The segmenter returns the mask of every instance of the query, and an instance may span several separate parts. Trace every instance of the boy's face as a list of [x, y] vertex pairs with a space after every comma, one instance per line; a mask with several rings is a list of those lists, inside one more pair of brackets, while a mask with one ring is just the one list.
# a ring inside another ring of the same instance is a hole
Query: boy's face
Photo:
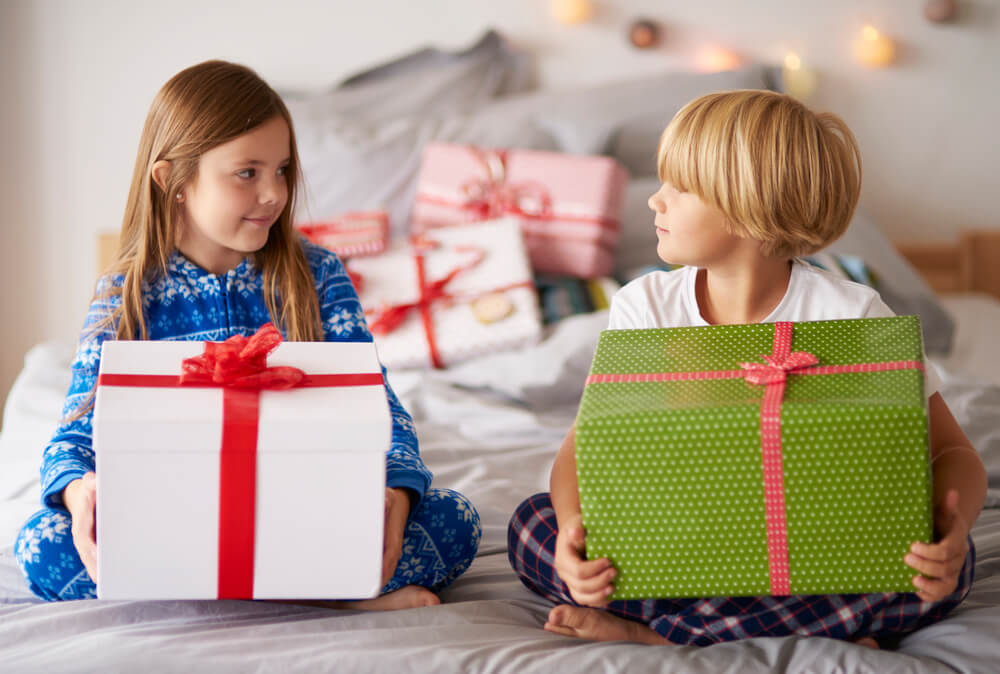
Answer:
[[703, 202], [696, 194], [679, 190], [669, 183], [665, 182], [648, 200], [648, 205], [655, 215], [654, 222], [656, 231], [658, 256], [667, 263], [705, 268], [724, 262], [747, 244], [747, 239], [729, 233], [725, 225], [725, 216], [720, 210]]
[[197, 176], [183, 189], [183, 220], [178, 247], [185, 256], [209, 272], [221, 274], [238, 265], [247, 254], [257, 251], [266, 244], [272, 225], [277, 221], [290, 196], [285, 172], [290, 160], [290, 133], [284, 118], [276, 117], [232, 140], [211, 149], [200, 157]]

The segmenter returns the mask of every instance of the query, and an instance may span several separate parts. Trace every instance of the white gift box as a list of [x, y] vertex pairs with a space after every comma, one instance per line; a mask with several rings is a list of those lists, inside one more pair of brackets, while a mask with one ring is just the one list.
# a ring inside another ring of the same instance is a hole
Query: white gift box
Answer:
[[[220, 562], [220, 512], [243, 514], [238, 502], [220, 505], [220, 484], [235, 479], [255, 496], [252, 525], [252, 599], [350, 599], [376, 596], [381, 588], [382, 548], [386, 451], [391, 443], [391, 420], [378, 357], [372, 343], [281, 342], [267, 358], [268, 367], [289, 366], [303, 370], [307, 376], [369, 373], [367, 385], [328, 385], [259, 391], [256, 431], [255, 474], [246, 480], [222, 474], [223, 387], [143, 386], [133, 377], [125, 377], [127, 385], [108, 385], [110, 375], [180, 375], [182, 360], [202, 354], [205, 342], [107, 341], [103, 347], [93, 423], [97, 479], [98, 596], [109, 599], [185, 599], [234, 597], [220, 590], [232, 566]], [[235, 415], [226, 407], [230, 428]], [[222, 553], [223, 560], [231, 560], [232, 551]]]
[[[468, 266], [477, 254], [483, 255], [479, 261], [455, 276], [443, 289], [448, 297], [425, 303], [429, 311], [425, 315], [417, 308], [410, 309], [403, 322], [386, 334], [374, 333], [380, 357], [387, 368], [421, 368], [434, 366], [428, 335], [434, 340], [441, 366], [445, 367], [478, 356], [536, 343], [541, 335], [541, 318], [532, 273], [523, 241], [519, 219], [509, 217], [462, 226], [435, 229], [420, 235], [434, 246], [423, 253], [423, 274], [425, 285], [443, 278], [459, 267]], [[371, 328], [381, 308], [421, 302], [421, 292], [414, 245], [397, 242], [378, 255], [350, 260], [349, 269], [362, 277], [360, 299]], [[476, 312], [476, 300], [499, 295], [510, 311], [501, 317], [485, 321]]]

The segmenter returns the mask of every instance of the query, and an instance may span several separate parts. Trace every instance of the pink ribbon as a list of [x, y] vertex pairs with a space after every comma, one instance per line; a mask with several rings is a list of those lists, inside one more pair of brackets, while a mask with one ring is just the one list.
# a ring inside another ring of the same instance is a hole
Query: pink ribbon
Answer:
[[819, 366], [817, 357], [807, 352], [791, 352], [794, 324], [790, 322], [777, 322], [775, 328], [771, 355], [762, 355], [765, 363], [740, 363], [741, 370], [733, 370], [623, 374], [591, 374], [586, 381], [587, 385], [599, 383], [686, 381], [744, 378], [750, 384], [765, 386], [760, 415], [761, 442], [766, 524], [771, 595], [786, 596], [791, 593], [790, 585], [784, 479], [781, 416], [782, 406], [788, 374], [819, 375], [868, 372], [879, 372], [909, 369], [925, 370], [921, 361], [893, 361], [830, 366]]

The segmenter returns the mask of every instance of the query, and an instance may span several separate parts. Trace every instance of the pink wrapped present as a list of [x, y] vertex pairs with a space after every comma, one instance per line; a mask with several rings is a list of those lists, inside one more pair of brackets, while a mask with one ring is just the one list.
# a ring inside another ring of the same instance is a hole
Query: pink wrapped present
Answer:
[[396, 242], [380, 255], [351, 259], [348, 269], [364, 280], [359, 296], [381, 360], [389, 368], [444, 367], [475, 357], [535, 343], [541, 335], [541, 321], [537, 298], [517, 219], [507, 218], [496, 221], [438, 229], [414, 237], [410, 243]]
[[457, 225], [504, 216], [517, 217], [520, 221], [531, 265], [536, 272], [589, 278], [610, 275], [615, 267], [615, 254], [619, 236], [622, 200], [628, 175], [624, 167], [611, 157], [584, 156], [516, 149], [509, 150], [481, 148], [476, 146], [435, 143], [427, 146], [418, 182], [418, 192], [411, 216], [411, 230], [417, 233], [444, 226]]
[[388, 235], [388, 215], [386, 211], [349, 212], [328, 221], [296, 224], [296, 228], [308, 239], [335, 252], [342, 257], [377, 254], [384, 249]]

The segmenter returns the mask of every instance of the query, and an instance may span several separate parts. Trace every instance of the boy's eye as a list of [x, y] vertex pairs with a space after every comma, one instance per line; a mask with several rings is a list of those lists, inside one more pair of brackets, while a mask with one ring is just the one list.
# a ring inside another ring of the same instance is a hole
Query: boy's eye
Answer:
[[238, 172], [237, 175], [242, 178], [249, 179], [254, 177], [257, 171], [253, 168], [248, 168]]

